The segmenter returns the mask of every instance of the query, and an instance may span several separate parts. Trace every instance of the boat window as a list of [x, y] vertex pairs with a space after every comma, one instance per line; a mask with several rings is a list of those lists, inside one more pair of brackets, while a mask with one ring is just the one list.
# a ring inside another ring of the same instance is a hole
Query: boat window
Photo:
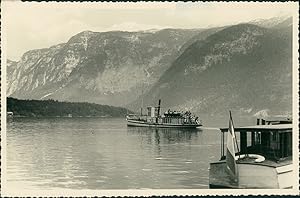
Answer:
[[251, 146], [252, 142], [252, 138], [251, 134], [252, 136], [251, 132], [247, 132], [247, 147], [250, 146]]
[[271, 132], [272, 140], [275, 141], [276, 141], [277, 137], [277, 133], [275, 133]]
[[280, 147], [279, 150], [279, 154], [281, 158], [287, 157], [292, 155], [292, 134], [290, 133], [280, 133], [279, 136]]
[[267, 159], [278, 161], [280, 159], [288, 157], [292, 155], [292, 133], [287, 133], [271, 132], [260, 132], [256, 131], [254, 132], [250, 132], [242, 131], [238, 137], [238, 135], [236, 136], [238, 141], [239, 148], [240, 154], [258, 154], [262, 155]]

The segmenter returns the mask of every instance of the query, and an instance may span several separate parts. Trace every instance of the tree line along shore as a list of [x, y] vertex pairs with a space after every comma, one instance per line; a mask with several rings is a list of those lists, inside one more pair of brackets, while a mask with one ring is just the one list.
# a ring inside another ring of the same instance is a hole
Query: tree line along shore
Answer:
[[117, 107], [106, 105], [102, 105], [93, 103], [81, 102], [63, 102], [51, 99], [47, 100], [24, 100], [8, 97], [7, 100], [7, 112], [8, 116], [19, 117], [123, 117], [128, 113], [132, 113], [132, 112], [122, 107]]

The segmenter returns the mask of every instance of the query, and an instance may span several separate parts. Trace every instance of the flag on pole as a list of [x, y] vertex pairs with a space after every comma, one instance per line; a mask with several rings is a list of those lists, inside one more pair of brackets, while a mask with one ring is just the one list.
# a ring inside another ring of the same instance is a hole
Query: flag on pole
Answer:
[[235, 159], [235, 152], [236, 154], [235, 147], [236, 139], [234, 129], [233, 122], [231, 114], [231, 112], [229, 112], [230, 114], [229, 125], [227, 137], [227, 143], [226, 158], [226, 162], [227, 168], [233, 177], [236, 179], [237, 177], [238, 172], [237, 171], [237, 165]]

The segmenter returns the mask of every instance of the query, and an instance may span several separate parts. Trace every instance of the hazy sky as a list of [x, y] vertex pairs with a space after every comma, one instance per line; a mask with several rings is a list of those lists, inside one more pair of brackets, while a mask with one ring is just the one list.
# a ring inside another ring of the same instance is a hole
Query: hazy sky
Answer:
[[297, 3], [236, 3], [195, 2], [183, 3], [102, 3], [27, 3], [15, 1], [3, 1], [2, 5], [4, 28], [7, 44], [6, 49], [8, 58], [14, 60], [19, 60], [23, 53], [31, 49], [46, 48], [59, 43], [67, 42], [70, 37], [82, 31], [88, 30], [95, 31], [125, 30], [132, 31], [151, 29], [160, 29], [168, 27], [173, 28], [200, 28], [213, 26], [233, 24], [263, 18], [269, 18], [281, 15], [292, 15], [296, 10]]

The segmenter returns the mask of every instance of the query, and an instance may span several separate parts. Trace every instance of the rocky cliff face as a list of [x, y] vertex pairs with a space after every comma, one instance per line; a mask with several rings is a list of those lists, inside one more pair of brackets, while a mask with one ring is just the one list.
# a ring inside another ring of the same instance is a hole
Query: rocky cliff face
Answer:
[[253, 24], [261, 27], [268, 28], [272, 28], [280, 26], [283, 24], [285, 24], [285, 26], [289, 24], [291, 25], [292, 23], [292, 17], [290, 16], [277, 16], [279, 17], [274, 17], [267, 19], [259, 19], [251, 21], [248, 23]]
[[74, 36], [66, 43], [57, 45], [47, 49], [33, 50], [25, 53], [19, 62], [8, 61], [7, 70], [7, 94], [12, 97], [28, 99], [56, 99], [62, 101], [82, 101], [121, 106], [126, 106], [133, 110], [138, 110], [142, 104], [147, 105], [157, 104], [158, 99], [162, 99], [163, 108], [189, 109], [195, 112], [209, 114], [227, 114], [229, 110], [249, 115], [286, 114], [291, 112], [292, 94], [292, 18], [280, 19], [276, 18], [272, 20], [250, 22], [253, 24], [240, 24], [232, 26], [214, 28], [203, 30], [189, 30], [167, 29], [154, 32], [95, 32], [85, 31]]
[[8, 68], [8, 83], [7, 95], [13, 97], [29, 99], [47, 99], [51, 98], [66, 101], [86, 101], [104, 104], [121, 105], [128, 103], [147, 91], [160, 77], [178, 55], [181, 48], [185, 42], [202, 30], [186, 30], [166, 29], [155, 32], [102, 32], [104, 33], [86, 31], [73, 36], [67, 43], [61, 44], [45, 49], [33, 50], [25, 53], [19, 62], [9, 63]]
[[[292, 104], [292, 31], [290, 23], [282, 23], [271, 28], [264, 28], [250, 24], [241, 24], [225, 28], [209, 36], [205, 39], [196, 41], [189, 46], [175, 61], [148, 93], [143, 97], [144, 103], [152, 104], [156, 104], [158, 99], [162, 99], [164, 108], [188, 109], [199, 113], [218, 114], [227, 114], [229, 109], [239, 113], [244, 114], [259, 115], [260, 112], [274, 114], [281, 114], [285, 115], [291, 112]], [[141, 98], [136, 103], [140, 103]]]

